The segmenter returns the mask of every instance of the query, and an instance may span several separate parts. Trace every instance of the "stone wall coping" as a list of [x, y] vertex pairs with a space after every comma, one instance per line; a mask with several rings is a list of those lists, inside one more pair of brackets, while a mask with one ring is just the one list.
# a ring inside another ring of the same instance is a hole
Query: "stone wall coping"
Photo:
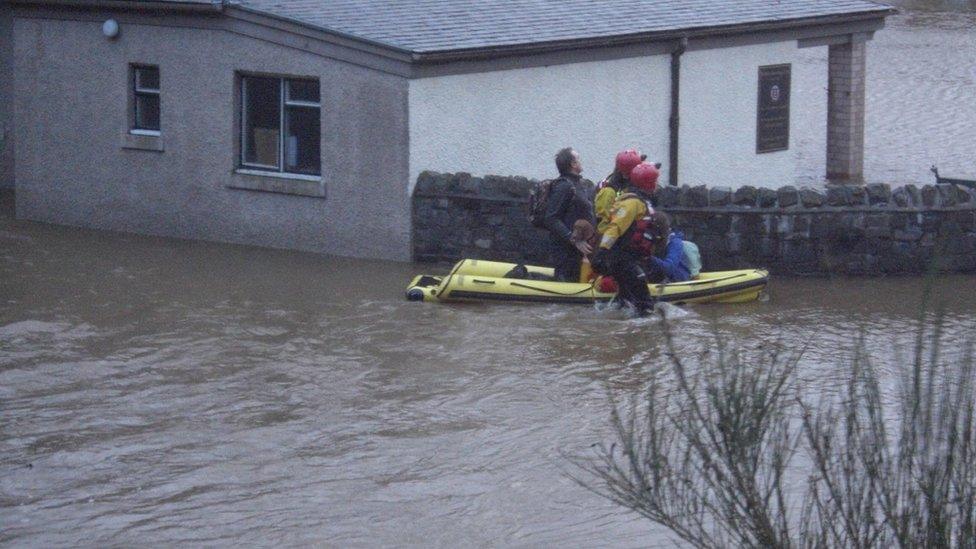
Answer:
[[[825, 206], [812, 208], [780, 207], [753, 207], [729, 205], [725, 206], [690, 207], [686, 206], [657, 206], [661, 210], [666, 212], [687, 213], [767, 214], [796, 214], [839, 213], [912, 213], [935, 212], [951, 212], [976, 210], [976, 203], [967, 203], [953, 206], [928, 207], [924, 206], [914, 207], [896, 207], [888, 205], [868, 206]], [[430, 199], [460, 199], [499, 203], [524, 204], [528, 202], [528, 198], [515, 198], [495, 197], [466, 193], [439, 193], [415, 192], [413, 198]]]
[[443, 198], [450, 199], [464, 199], [466, 200], [475, 199], [479, 201], [503, 203], [515, 203], [524, 204], [528, 203], [528, 198], [502, 197], [497, 197], [487, 196], [475, 193], [433, 193], [420, 191], [413, 194], [414, 198], [437, 199]]
[[[909, 184], [894, 188], [888, 183], [872, 183], [863, 185], [833, 185], [824, 189], [803, 185], [798, 186], [791, 184], [774, 189], [743, 185], [734, 190], [729, 186], [688, 185], [659, 187], [658, 192], [658, 205], [664, 211], [692, 211], [717, 213], [760, 212], [764, 213], [787, 212], [798, 214], [840, 212], [919, 212], [923, 211], [938, 212], [966, 211], [976, 209], [976, 190], [950, 184], [926, 184], [919, 186]], [[526, 204], [529, 192], [537, 180], [516, 176], [473, 176], [467, 172], [445, 173], [425, 171], [418, 178], [413, 198], [422, 199], [475, 200], [504, 204]]]
[[766, 214], [796, 214], [841, 213], [915, 213], [938, 212], [952, 212], [976, 210], [976, 204], [965, 204], [956, 206], [928, 207], [924, 206], [916, 207], [864, 206], [826, 206], [814, 208], [797, 208], [793, 207], [779, 208], [770, 208], [733, 206], [699, 207], [673, 206], [667, 207], [661, 206], [657, 208], [667, 213], [699, 213], [722, 214], [741, 214], [745, 213]]

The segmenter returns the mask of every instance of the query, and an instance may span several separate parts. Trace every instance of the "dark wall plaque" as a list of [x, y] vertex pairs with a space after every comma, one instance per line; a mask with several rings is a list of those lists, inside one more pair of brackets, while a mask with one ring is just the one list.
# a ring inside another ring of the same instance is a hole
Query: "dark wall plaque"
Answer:
[[787, 150], [789, 146], [790, 94], [791, 68], [790, 64], [776, 65], [759, 67], [759, 79], [757, 119], [757, 153], [762, 153]]

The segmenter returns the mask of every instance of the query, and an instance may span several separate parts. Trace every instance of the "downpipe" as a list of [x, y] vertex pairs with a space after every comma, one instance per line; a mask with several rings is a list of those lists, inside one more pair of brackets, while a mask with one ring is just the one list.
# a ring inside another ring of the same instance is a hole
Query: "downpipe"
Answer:
[[682, 37], [675, 45], [671, 52], [671, 101], [669, 123], [669, 185], [678, 186], [679, 160], [678, 156], [679, 144], [679, 134], [680, 124], [679, 120], [680, 98], [680, 79], [681, 57], [688, 47], [688, 37]]

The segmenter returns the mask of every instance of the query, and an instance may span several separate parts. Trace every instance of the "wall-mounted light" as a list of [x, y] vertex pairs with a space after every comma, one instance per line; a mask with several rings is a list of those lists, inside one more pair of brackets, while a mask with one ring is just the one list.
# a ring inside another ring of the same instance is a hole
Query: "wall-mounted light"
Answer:
[[119, 26], [117, 21], [113, 19], [108, 19], [103, 23], [102, 27], [102, 31], [103, 35], [110, 39], [114, 39], [118, 36], [119, 32]]

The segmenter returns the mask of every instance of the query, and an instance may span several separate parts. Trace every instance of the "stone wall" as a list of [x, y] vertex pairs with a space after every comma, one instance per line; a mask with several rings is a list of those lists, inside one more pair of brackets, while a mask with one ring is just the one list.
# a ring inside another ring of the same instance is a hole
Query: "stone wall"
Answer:
[[[658, 190], [658, 208], [671, 214], [674, 227], [700, 246], [705, 271], [762, 266], [777, 274], [825, 275], [830, 274], [876, 275], [924, 272], [933, 261], [939, 271], [976, 273], [976, 190], [945, 184], [891, 188], [884, 183], [863, 186], [831, 186], [825, 191], [787, 186], [775, 190], [743, 186], [733, 191], [730, 187], [664, 187]], [[423, 172], [418, 178], [413, 197], [413, 255], [414, 261], [448, 263], [464, 257], [547, 264], [546, 231], [531, 227], [526, 218], [526, 197], [533, 182], [525, 178]]]

